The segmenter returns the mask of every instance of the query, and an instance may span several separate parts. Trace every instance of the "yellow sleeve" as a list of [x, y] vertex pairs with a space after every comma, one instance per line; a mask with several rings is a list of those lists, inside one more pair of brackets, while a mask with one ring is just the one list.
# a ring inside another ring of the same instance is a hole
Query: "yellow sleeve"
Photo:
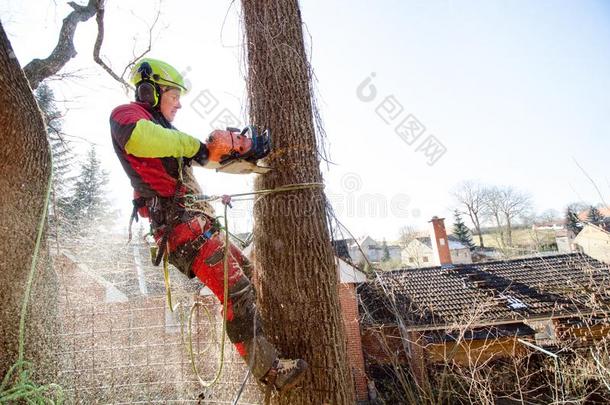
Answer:
[[137, 157], [151, 158], [162, 157], [191, 157], [195, 155], [199, 149], [201, 143], [198, 139], [178, 130], [170, 129], [165, 128], [149, 120], [144, 119], [140, 119], [133, 130], [125, 146], [126, 152]]

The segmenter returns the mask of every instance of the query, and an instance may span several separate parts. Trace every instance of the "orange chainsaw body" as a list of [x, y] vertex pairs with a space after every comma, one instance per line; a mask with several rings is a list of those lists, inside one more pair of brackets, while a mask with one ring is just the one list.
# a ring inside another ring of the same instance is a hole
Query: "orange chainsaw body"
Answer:
[[213, 162], [221, 163], [221, 164], [229, 160], [237, 158], [249, 151], [252, 147], [252, 139], [237, 132], [232, 132], [228, 130], [214, 130], [210, 135], [206, 143], [208, 150], [208, 159]]

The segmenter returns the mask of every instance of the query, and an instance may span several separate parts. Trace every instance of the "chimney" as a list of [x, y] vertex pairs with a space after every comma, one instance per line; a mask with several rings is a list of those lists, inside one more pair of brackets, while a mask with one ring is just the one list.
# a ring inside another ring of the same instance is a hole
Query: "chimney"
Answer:
[[431, 225], [430, 235], [433, 252], [433, 259], [435, 264], [440, 266], [453, 264], [452, 263], [449, 247], [448, 239], [444, 223], [444, 218], [439, 218], [435, 215], [429, 222]]

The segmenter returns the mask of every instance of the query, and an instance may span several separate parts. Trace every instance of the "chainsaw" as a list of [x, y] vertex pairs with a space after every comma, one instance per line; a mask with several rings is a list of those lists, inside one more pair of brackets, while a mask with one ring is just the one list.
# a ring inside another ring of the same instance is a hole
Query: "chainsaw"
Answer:
[[216, 130], [211, 133], [206, 142], [208, 150], [208, 163], [203, 167], [216, 169], [217, 172], [237, 174], [247, 174], [254, 173], [263, 174], [269, 172], [272, 168], [261, 165], [257, 162], [271, 152], [271, 133], [270, 129], [265, 129], [260, 135], [255, 127], [251, 125], [246, 127], [242, 130], [235, 128], [229, 127], [225, 130]]

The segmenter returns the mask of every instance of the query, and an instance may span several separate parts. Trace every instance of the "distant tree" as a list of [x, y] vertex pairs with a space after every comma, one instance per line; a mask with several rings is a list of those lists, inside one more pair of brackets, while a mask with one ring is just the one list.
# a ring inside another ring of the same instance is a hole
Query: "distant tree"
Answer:
[[64, 224], [65, 213], [74, 180], [70, 173], [74, 165], [74, 155], [69, 141], [65, 138], [62, 127], [63, 125], [63, 117], [56, 105], [56, 101], [53, 91], [47, 84], [43, 82], [39, 86], [34, 93], [37, 103], [43, 114], [48, 137], [51, 148], [51, 153], [53, 161], [53, 178], [51, 194], [52, 199], [52, 203], [49, 208], [50, 220], [52, 227], [56, 230]]
[[513, 245], [512, 236], [512, 229], [515, 219], [529, 212], [532, 207], [531, 199], [530, 195], [526, 193], [509, 186], [507, 186], [499, 189], [501, 200], [500, 208], [505, 220], [506, 226], [507, 243], [509, 247]]
[[589, 208], [590, 204], [589, 204], [582, 202], [572, 202], [567, 206], [570, 210], [578, 215], [579, 214], [585, 211]]
[[537, 217], [537, 221], [543, 224], [545, 224], [559, 222], [560, 218], [560, 214], [554, 209], [548, 209], [540, 213]]
[[399, 231], [399, 243], [402, 248], [406, 248], [411, 242], [411, 241], [417, 237], [417, 232], [413, 226], [407, 225], [408, 226], [403, 226]]
[[485, 211], [488, 217], [495, 220], [499, 232], [502, 245], [513, 246], [512, 236], [512, 232], [516, 218], [525, 216], [531, 209], [531, 197], [526, 193], [520, 191], [510, 186], [493, 186], [486, 188], [484, 201]]
[[382, 254], [381, 261], [384, 262], [389, 261], [390, 259], [390, 254], [389, 249], [387, 243], [388, 242], [384, 239], [382, 243]]
[[410, 267], [419, 267], [422, 265], [423, 249], [423, 245], [416, 243], [412, 243], [418, 236], [418, 232], [411, 226], [403, 226], [400, 230], [399, 242], [403, 250], [401, 254], [404, 264]]
[[602, 223], [604, 219], [604, 217], [599, 210], [599, 209], [594, 206], [590, 206], [589, 211], [587, 217], [587, 221], [593, 224], [598, 225]]
[[495, 223], [499, 237], [499, 241], [498, 242], [501, 247], [505, 246], [504, 227], [502, 215], [502, 194], [499, 187], [493, 186], [488, 186], [483, 189], [483, 199], [482, 206], [483, 204], [482, 214], [487, 220]]
[[484, 248], [484, 244], [481, 229], [481, 224], [485, 206], [486, 191], [484, 186], [477, 182], [471, 181], [464, 181], [454, 188], [452, 194], [454, 198], [463, 209], [462, 212], [469, 216], [479, 238], [479, 245]]
[[470, 231], [463, 221], [461, 217], [460, 212], [456, 209], [454, 212], [454, 219], [453, 234], [463, 245], [467, 246], [471, 251], [475, 246], [473, 242], [471, 233]]
[[566, 227], [575, 237], [582, 229], [583, 225], [581, 221], [580, 221], [576, 212], [575, 213], [569, 205], [566, 209], [565, 217]]
[[105, 187], [108, 181], [108, 174], [102, 169], [100, 161], [97, 156], [96, 150], [92, 145], [87, 155], [87, 159], [81, 164], [80, 173], [77, 177], [73, 189], [73, 194], [66, 207], [66, 214], [71, 224], [76, 225], [87, 225], [93, 221], [101, 219], [107, 215], [109, 206], [106, 196], [106, 192]]

